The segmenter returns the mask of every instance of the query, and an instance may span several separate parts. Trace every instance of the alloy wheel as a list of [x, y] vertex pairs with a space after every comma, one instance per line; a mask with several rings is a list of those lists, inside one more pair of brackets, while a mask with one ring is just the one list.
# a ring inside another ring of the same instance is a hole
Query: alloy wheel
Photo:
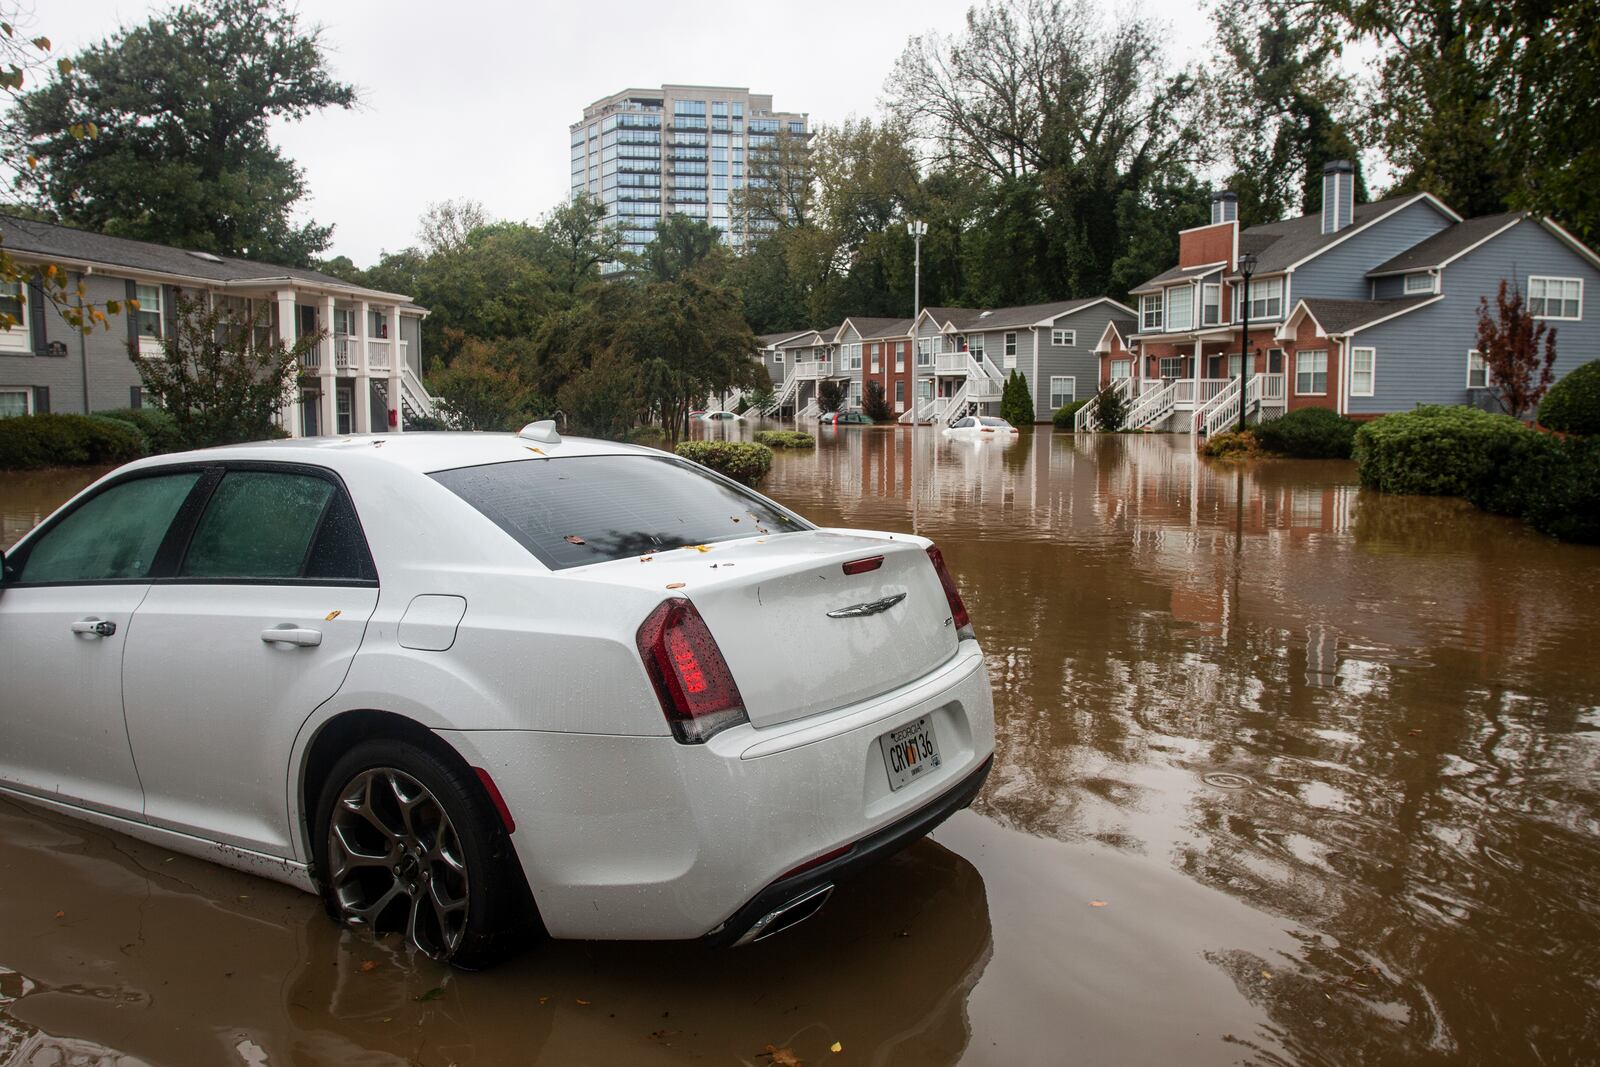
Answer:
[[342, 917], [349, 925], [369, 927], [377, 933], [399, 928], [420, 951], [435, 959], [449, 959], [461, 942], [467, 924], [468, 872], [461, 843], [447, 812], [435, 796], [413, 776], [394, 768], [381, 767], [364, 770], [349, 781], [334, 805], [329, 826], [329, 880]]

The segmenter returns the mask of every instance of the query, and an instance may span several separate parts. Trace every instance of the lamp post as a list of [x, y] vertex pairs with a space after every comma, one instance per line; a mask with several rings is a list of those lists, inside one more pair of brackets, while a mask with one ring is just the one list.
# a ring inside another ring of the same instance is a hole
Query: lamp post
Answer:
[[918, 413], [920, 381], [916, 361], [918, 352], [917, 321], [920, 315], [920, 244], [927, 231], [927, 223], [921, 220], [912, 220], [907, 223], [907, 231], [914, 241], [914, 287], [912, 329], [912, 350], [910, 357], [912, 384], [911, 395], [912, 409], [911, 466], [910, 481], [913, 509], [913, 533], [917, 533], [918, 523], [917, 472], [917, 445], [916, 430], [921, 421]]
[[1257, 260], [1255, 255], [1247, 253], [1239, 257], [1238, 268], [1243, 280], [1241, 301], [1242, 323], [1241, 347], [1240, 388], [1240, 409], [1238, 429], [1241, 433], [1246, 427], [1247, 403], [1248, 362], [1250, 349], [1248, 333], [1249, 329], [1249, 287], [1250, 279], [1257, 266]]

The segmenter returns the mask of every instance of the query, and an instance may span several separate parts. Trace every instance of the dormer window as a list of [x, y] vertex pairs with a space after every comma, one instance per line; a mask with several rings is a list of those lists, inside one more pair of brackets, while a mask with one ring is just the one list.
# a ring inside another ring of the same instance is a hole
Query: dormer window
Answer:
[[[1249, 318], [1254, 321], [1278, 320], [1283, 314], [1283, 296], [1284, 280], [1280, 277], [1261, 280], [1252, 280], [1249, 287], [1250, 306], [1249, 311]], [[1235, 287], [1236, 299], [1236, 317], [1242, 318], [1243, 284]]]
[[1407, 295], [1433, 292], [1433, 279], [1431, 274], [1427, 272], [1414, 272], [1404, 275], [1404, 291]]
[[1167, 290], [1166, 327], [1167, 331], [1188, 330], [1193, 326], [1193, 287], [1189, 285], [1173, 286]]

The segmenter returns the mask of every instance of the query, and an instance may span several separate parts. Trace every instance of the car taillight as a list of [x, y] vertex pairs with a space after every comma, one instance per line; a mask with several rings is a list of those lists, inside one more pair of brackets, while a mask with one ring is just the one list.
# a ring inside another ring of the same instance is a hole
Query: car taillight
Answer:
[[975, 638], [975, 633], [971, 624], [969, 615], [955, 582], [946, 565], [941, 552], [936, 545], [929, 545], [927, 552], [945, 593], [951, 615], [951, 620], [957, 631], [958, 638]]
[[749, 721], [742, 697], [716, 642], [693, 603], [682, 597], [665, 600], [644, 620], [637, 633], [637, 646], [665, 715], [678, 741], [688, 744], [703, 743], [725, 728]]

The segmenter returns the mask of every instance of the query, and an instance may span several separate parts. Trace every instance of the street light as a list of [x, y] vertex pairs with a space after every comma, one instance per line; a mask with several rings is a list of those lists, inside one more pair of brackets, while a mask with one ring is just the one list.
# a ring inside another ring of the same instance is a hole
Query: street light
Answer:
[[1257, 267], [1257, 259], [1254, 254], [1247, 253], [1239, 257], [1238, 270], [1243, 279], [1241, 305], [1242, 319], [1240, 382], [1240, 409], [1238, 429], [1241, 433], [1246, 428], [1249, 343], [1249, 312], [1250, 308], [1249, 285], [1250, 279]]
[[913, 506], [913, 533], [917, 532], [918, 525], [917, 468], [917, 447], [916, 430], [921, 421], [918, 413], [920, 380], [918, 376], [916, 359], [918, 343], [917, 332], [917, 321], [920, 315], [920, 246], [928, 228], [926, 222], [921, 220], [912, 220], [907, 223], [907, 233], [914, 238], [914, 295], [911, 339], [913, 347], [911, 352], [912, 382], [911, 398], [912, 404], [912, 423], [910, 488]]

